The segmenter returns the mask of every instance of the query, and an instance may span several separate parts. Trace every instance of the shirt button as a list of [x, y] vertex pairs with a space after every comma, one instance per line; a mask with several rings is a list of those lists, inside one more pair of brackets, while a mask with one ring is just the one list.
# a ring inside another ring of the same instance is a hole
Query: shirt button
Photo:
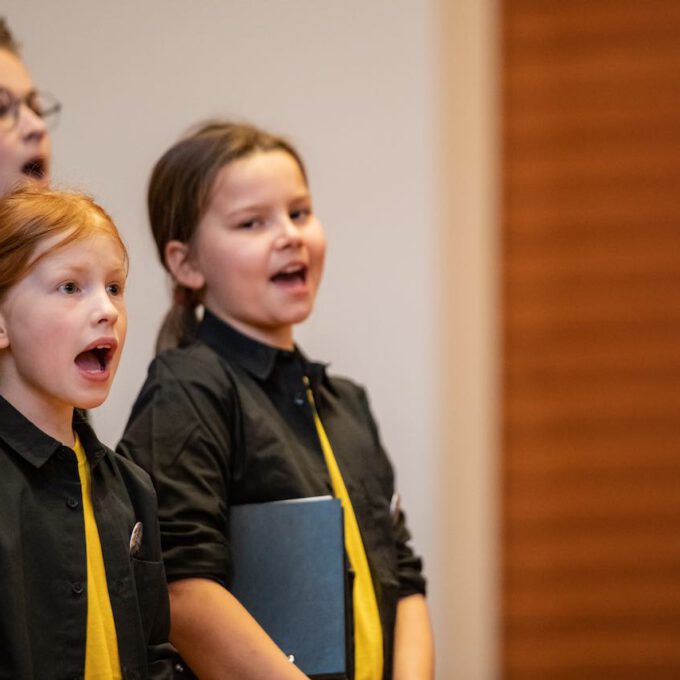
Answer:
[[79, 507], [79, 503], [78, 499], [72, 496], [69, 496], [66, 502], [68, 507], [72, 509], [75, 509]]
[[299, 392], [297, 393], [296, 393], [293, 400], [294, 402], [297, 406], [301, 406], [305, 404], [305, 397], [303, 393]]
[[84, 590], [84, 586], [82, 582], [75, 582], [71, 584], [72, 590], [76, 595], [78, 595], [82, 594]]

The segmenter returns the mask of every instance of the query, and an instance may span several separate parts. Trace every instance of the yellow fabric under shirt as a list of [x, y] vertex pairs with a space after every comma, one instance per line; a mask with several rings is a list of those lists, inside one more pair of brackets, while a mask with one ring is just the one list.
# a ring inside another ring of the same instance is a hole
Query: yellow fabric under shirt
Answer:
[[353, 592], [355, 655], [355, 680], [381, 680], [383, 673], [383, 645], [381, 621], [369, 566], [355, 514], [337, 462], [315, 406], [311, 390], [306, 379], [308, 398], [313, 409], [316, 428], [335, 496], [340, 500], [344, 511], [345, 546], [351, 566], [355, 574]]
[[85, 673], [85, 680], [121, 680], [121, 674], [117, 638], [108, 589], [101, 545], [92, 505], [90, 485], [90, 472], [85, 452], [78, 438], [76, 436], [75, 451], [78, 462], [78, 470], [81, 484], [86, 541], [87, 565], [87, 615]]

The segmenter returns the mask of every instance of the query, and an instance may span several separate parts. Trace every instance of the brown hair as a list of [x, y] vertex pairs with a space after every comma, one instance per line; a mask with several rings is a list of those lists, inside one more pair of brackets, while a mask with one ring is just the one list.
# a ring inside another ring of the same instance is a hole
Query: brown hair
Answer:
[[19, 58], [19, 46], [11, 32], [4, 17], [0, 17], [0, 49], [5, 49]]
[[[190, 244], [195, 235], [199, 223], [208, 208], [217, 175], [224, 166], [258, 152], [284, 151], [294, 158], [307, 182], [306, 171], [301, 157], [292, 145], [284, 139], [259, 129], [249, 124], [224, 121], [213, 121], [200, 125], [169, 149], [159, 160], [152, 171], [148, 192], [148, 210], [151, 228], [161, 263], [166, 269], [165, 248], [169, 241], [176, 240]], [[178, 345], [181, 340], [194, 335], [197, 327], [196, 309], [200, 302], [200, 292], [188, 289], [175, 282], [172, 306], [166, 315], [157, 338], [156, 352]]]
[[62, 234], [63, 238], [54, 248], [60, 248], [88, 236], [98, 230], [106, 231], [118, 241], [127, 259], [127, 250], [109, 214], [89, 196], [81, 193], [47, 190], [26, 186], [0, 198], [0, 301], [8, 291], [21, 280], [46, 253], [34, 259], [33, 254], [40, 243], [54, 236]]

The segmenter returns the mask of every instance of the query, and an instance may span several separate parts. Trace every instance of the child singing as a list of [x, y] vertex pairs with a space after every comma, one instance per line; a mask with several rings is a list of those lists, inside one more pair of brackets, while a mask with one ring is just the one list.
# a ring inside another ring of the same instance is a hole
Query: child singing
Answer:
[[73, 409], [93, 409], [106, 399], [119, 362], [126, 331], [125, 287], [128, 265], [126, 249], [109, 215], [87, 196], [25, 188], [0, 199], [0, 478], [3, 484], [0, 511], [0, 678], [171, 678], [168, 643], [169, 607], [160, 550], [155, 494], [147, 474], [100, 443], [88, 425]]
[[52, 95], [35, 88], [30, 74], [21, 58], [18, 45], [4, 18], [0, 17], [0, 197], [24, 184], [31, 183], [45, 187], [49, 180], [51, 160], [51, 145], [48, 131], [56, 122], [61, 105]]
[[[161, 538], [168, 577], [172, 616], [171, 639], [198, 678], [304, 678], [229, 592], [230, 564], [229, 506], [239, 504], [333, 494], [343, 502], [347, 553], [354, 572], [354, 655], [356, 680], [432, 678], [432, 641], [421, 563], [408, 544], [410, 536], [395, 498], [392, 468], [383, 450], [364, 390], [353, 382], [328, 375], [324, 364], [309, 360], [294, 342], [293, 329], [311, 313], [323, 270], [326, 236], [313, 208], [304, 166], [298, 152], [285, 140], [248, 125], [218, 122], [202, 127], [169, 149], [156, 164], [149, 186], [149, 216], [159, 255], [175, 282], [174, 303], [159, 337], [160, 347], [182, 346], [158, 354], [134, 407], [119, 449], [151, 473], [160, 499]], [[197, 313], [199, 305], [205, 310], [199, 323]]]

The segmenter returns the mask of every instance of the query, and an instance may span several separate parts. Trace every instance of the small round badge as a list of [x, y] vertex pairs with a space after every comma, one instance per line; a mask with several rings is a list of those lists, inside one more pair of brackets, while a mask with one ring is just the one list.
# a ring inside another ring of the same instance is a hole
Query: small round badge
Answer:
[[139, 551], [141, 547], [143, 531], [143, 527], [142, 522], [138, 522], [134, 526], [131, 534], [130, 541], [129, 550], [131, 556], [135, 556]]

